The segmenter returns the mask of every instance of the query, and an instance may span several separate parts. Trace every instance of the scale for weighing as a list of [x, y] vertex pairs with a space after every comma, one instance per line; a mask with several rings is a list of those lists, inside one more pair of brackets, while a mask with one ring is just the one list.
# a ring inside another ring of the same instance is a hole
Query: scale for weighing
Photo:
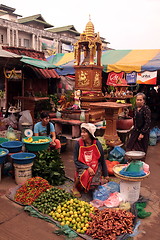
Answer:
[[139, 151], [129, 151], [125, 153], [125, 156], [128, 157], [129, 160], [139, 160], [144, 158], [145, 154], [145, 152]]
[[141, 161], [139, 161], [145, 157], [145, 152], [139, 151], [129, 151], [125, 153], [125, 155], [130, 161], [129, 165], [126, 167], [125, 171], [136, 172], [140, 172], [138, 171], [143, 170], [143, 162]]
[[33, 131], [30, 129], [25, 129], [24, 133], [25, 137], [32, 137], [33, 135]]
[[22, 131], [21, 129], [22, 133], [22, 138], [28, 137], [32, 137], [33, 136], [33, 132], [31, 128], [32, 128], [32, 125], [26, 122], [22, 123]]
[[120, 184], [120, 192], [122, 196], [123, 200], [123, 201], [132, 203], [136, 202], [139, 198], [141, 183], [141, 181], [145, 178], [149, 176], [150, 172], [148, 172], [145, 176], [141, 176], [135, 177], [125, 176], [119, 173], [125, 166], [127, 168], [125, 169], [131, 172], [132, 171], [136, 172], [140, 171], [141, 167], [143, 167], [143, 162], [141, 161], [140, 160], [144, 158], [145, 154], [144, 152], [138, 151], [129, 151], [125, 153], [126, 157], [131, 161], [130, 164], [119, 164], [113, 167], [114, 175], [120, 179], [121, 179]]

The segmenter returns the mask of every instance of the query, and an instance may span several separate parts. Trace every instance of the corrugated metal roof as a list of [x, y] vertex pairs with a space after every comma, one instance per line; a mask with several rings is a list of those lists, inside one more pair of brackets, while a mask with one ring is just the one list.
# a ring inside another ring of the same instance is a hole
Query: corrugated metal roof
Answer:
[[[20, 55], [23, 55], [31, 57], [37, 59], [46, 61], [45, 56], [44, 58], [44, 53], [39, 51], [36, 51], [31, 49], [17, 48], [13, 47], [3, 46], [3, 49], [10, 52]], [[36, 67], [30, 66], [32, 69], [44, 78], [60, 78], [60, 77], [57, 72], [53, 69], [41, 69]]]

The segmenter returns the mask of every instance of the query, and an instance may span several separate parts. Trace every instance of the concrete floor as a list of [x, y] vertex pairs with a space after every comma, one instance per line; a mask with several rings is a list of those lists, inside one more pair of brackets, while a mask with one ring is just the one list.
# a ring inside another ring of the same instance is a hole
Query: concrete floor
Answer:
[[[43, 220], [35, 218], [28, 216], [28, 214], [24, 212], [22, 207], [18, 205], [7, 199], [5, 195], [9, 189], [16, 186], [15, 180], [11, 177], [6, 177], [6, 176], [1, 179], [0, 185], [0, 240], [40, 240], [53, 240], [57, 240], [66, 239], [62, 236], [58, 236], [52, 233], [57, 228], [55, 225], [48, 223]], [[160, 240], [160, 230], [159, 226], [160, 222], [160, 185], [159, 181], [160, 163], [160, 142], [155, 146], [149, 146], [146, 161], [150, 166], [151, 173], [149, 177], [142, 181], [141, 188], [141, 195], [149, 199], [146, 210], [152, 212], [151, 216], [147, 218], [140, 220], [141, 222], [139, 229], [140, 233], [133, 240]], [[68, 144], [65, 152], [61, 153], [62, 158], [65, 168], [66, 176], [73, 178], [75, 169], [73, 161], [73, 149], [75, 141], [70, 140]], [[77, 240], [83, 239], [78, 236]]]

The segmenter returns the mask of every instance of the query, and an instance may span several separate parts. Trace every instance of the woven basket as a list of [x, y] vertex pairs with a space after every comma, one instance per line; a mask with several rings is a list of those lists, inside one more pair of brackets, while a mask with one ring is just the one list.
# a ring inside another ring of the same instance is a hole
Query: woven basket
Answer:
[[123, 180], [130, 181], [139, 181], [137, 182], [141, 181], [150, 175], [150, 172], [148, 172], [145, 176], [137, 177], [131, 177], [122, 175], [115, 170], [119, 167], [123, 167], [122, 168], [126, 166], [126, 164], [117, 164], [119, 165], [115, 165], [113, 168], [114, 175], [119, 178]]

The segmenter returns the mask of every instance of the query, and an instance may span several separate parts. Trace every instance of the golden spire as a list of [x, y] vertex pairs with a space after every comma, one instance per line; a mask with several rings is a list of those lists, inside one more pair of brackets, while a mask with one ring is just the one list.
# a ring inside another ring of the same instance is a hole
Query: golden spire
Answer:
[[91, 18], [89, 14], [89, 22], [86, 24], [85, 31], [87, 37], [94, 37], [94, 26], [92, 22], [91, 23]]

